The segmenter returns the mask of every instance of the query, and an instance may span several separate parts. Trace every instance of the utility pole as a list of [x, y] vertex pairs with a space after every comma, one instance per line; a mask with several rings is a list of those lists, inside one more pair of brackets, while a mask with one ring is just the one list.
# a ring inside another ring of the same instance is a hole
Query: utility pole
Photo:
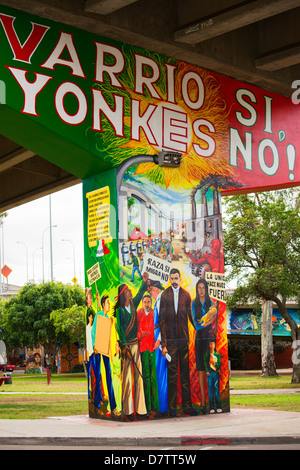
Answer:
[[50, 270], [51, 268], [50, 273], [51, 278], [50, 280], [52, 283], [53, 279], [53, 261], [52, 244], [52, 218], [51, 201], [51, 195], [49, 195], [49, 208], [50, 226]]

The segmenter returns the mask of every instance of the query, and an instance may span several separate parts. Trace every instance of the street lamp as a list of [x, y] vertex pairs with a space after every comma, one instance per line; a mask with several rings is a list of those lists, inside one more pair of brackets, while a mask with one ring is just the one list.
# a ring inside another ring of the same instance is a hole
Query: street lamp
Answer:
[[52, 245], [52, 228], [54, 228], [58, 226], [56, 225], [51, 225], [44, 229], [42, 236], [42, 247], [43, 255], [42, 259], [43, 267], [43, 283], [44, 281], [44, 235], [47, 230], [50, 229], [50, 254], [51, 272], [51, 282], [53, 279], [53, 267], [52, 269], [53, 264]]
[[180, 167], [182, 154], [177, 152], [167, 151], [160, 151], [159, 153], [154, 155], [146, 154], [141, 154], [133, 156], [125, 160], [121, 164], [118, 168], [116, 174], [116, 178], [117, 190], [120, 190], [124, 174], [130, 167], [136, 164], [144, 163], [148, 162], [157, 164], [158, 166], [165, 167], [169, 167], [176, 168]]
[[74, 278], [76, 277], [75, 274], [75, 249], [74, 244], [71, 240], [67, 239], [61, 239], [61, 241], [68, 242], [72, 244], [73, 250], [73, 256], [74, 272]]
[[17, 241], [17, 243], [21, 244], [25, 247], [26, 251], [26, 262], [27, 278], [27, 284], [28, 282], [28, 249], [26, 244], [20, 241]]
[[[0, 270], [2, 267], [2, 245], [0, 242]], [[0, 271], [0, 296], [2, 296], [2, 275]], [[3, 222], [1, 218], [0, 219], [0, 226], [2, 230], [2, 241], [3, 239]], [[4, 257], [4, 252], [3, 254], [3, 259]], [[1, 239], [0, 241], [1, 243]]]
[[36, 248], [33, 252], [33, 281], [35, 281], [35, 273], [34, 264], [34, 260], [35, 252], [38, 250], [43, 250], [43, 249], [41, 246], [40, 248]]
[[[0, 269], [2, 269], [2, 265], [4, 265], [4, 222], [4, 218], [6, 217], [6, 213], [4, 213], [0, 215], [0, 225], [1, 229], [0, 238]], [[1, 296], [3, 291], [2, 286], [2, 275], [0, 272], [0, 296]]]
[[158, 164], [159, 166], [168, 167], [178, 168], [180, 166], [182, 154], [178, 153], [179, 152], [165, 151], [160, 151], [157, 156], [154, 157], [154, 162]]

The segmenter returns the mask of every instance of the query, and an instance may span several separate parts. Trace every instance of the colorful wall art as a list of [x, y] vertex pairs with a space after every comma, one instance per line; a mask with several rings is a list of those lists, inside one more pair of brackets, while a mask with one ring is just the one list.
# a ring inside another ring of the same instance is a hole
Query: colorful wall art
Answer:
[[298, 185], [300, 180], [300, 167], [297, 163], [299, 148], [298, 108], [289, 97], [285, 97], [155, 52], [106, 38], [18, 10], [0, 5], [0, 72], [1, 103], [0, 112], [2, 134], [83, 179], [118, 166], [131, 157], [140, 154], [154, 155], [163, 150], [179, 152], [182, 156], [181, 168], [166, 171], [148, 161], [137, 170], [155, 182], [164, 180], [167, 188], [170, 184], [178, 189], [188, 184], [195, 186], [210, 175], [220, 175], [227, 178], [227, 183], [234, 181], [234, 185], [224, 184], [220, 186], [221, 193], [261, 190]]
[[[247, 308], [240, 308], [227, 312], [227, 330], [228, 334], [241, 335], [261, 335], [261, 312], [256, 312], [250, 307]], [[272, 336], [283, 336], [290, 337], [290, 327], [281, 315], [278, 308], [273, 308], [272, 321]], [[300, 316], [297, 308], [289, 308], [288, 312], [298, 326], [300, 323]]]
[[[98, 179], [98, 190], [89, 190], [88, 181], [84, 181], [86, 216], [85, 225], [87, 234], [97, 212], [99, 231], [103, 225], [106, 231], [96, 244], [87, 235], [86, 254], [91, 268], [87, 270], [88, 285], [86, 289], [87, 309], [87, 342], [90, 346], [89, 367], [89, 408], [91, 416], [123, 420], [152, 419], [175, 416], [191, 416], [229, 411], [228, 364], [221, 203], [219, 191], [205, 184], [178, 192], [156, 184], [138, 172], [138, 164], [126, 171], [117, 192], [108, 174]], [[111, 224], [115, 212], [111, 210], [116, 196], [118, 200], [119, 219], [127, 221], [126, 226], [119, 224], [118, 242], [111, 235]]]
[[96, 418], [126, 420], [149, 419], [229, 411], [228, 369], [221, 199], [220, 195], [295, 186], [300, 182], [298, 109], [290, 99], [158, 53], [105, 38], [20, 11], [0, 6], [0, 44], [1, 134], [62, 168], [83, 180], [86, 319], [86, 336], [89, 416]]

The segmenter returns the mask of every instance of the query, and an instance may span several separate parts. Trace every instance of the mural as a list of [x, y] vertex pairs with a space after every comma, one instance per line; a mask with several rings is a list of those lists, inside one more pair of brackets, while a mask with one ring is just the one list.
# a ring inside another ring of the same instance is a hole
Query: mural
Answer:
[[96, 203], [97, 215], [106, 227], [104, 237], [96, 242], [91, 242], [85, 253], [90, 259], [87, 274], [89, 286], [86, 288], [88, 369], [89, 373], [89, 412], [92, 417], [126, 420], [149, 419], [177, 416], [194, 416], [209, 413], [229, 411], [228, 370], [224, 268], [222, 233], [221, 198], [218, 190], [205, 184], [178, 192], [155, 184], [139, 172], [139, 165], [134, 165], [127, 170], [121, 182], [118, 212], [123, 212], [122, 218], [127, 221], [127, 228], [119, 224], [118, 240], [111, 237], [112, 215], [112, 201], [109, 196], [116, 197], [113, 178], [104, 177], [105, 185], [91, 192], [85, 180], [86, 229], [91, 235], [90, 224], [94, 217], [94, 198], [101, 198], [101, 203]]
[[[174, 86], [172, 101], [162, 83], [161, 91], [170, 102], [158, 102], [146, 93], [140, 99], [139, 115], [148, 120], [140, 121], [138, 136], [134, 130], [132, 119], [123, 121], [131, 128], [131, 138], [114, 152], [116, 143], [109, 127], [104, 130], [111, 139], [106, 145], [107, 157], [115, 161], [115, 169], [83, 180], [85, 242], [89, 415], [96, 418], [128, 420], [161, 418], [167, 416], [191, 416], [229, 411], [228, 364], [221, 204], [220, 191], [242, 187], [227, 164], [228, 139], [225, 134], [228, 126], [228, 111], [219, 89], [219, 82], [206, 71], [201, 70], [201, 84], [204, 88], [200, 103], [194, 104], [199, 99], [200, 80], [196, 78], [194, 67], [181, 63], [176, 84], [185, 81], [184, 76], [190, 71], [188, 91], [183, 98], [182, 87]], [[137, 103], [137, 96], [128, 81], [125, 88], [133, 103]], [[150, 146], [146, 126], [151, 120], [155, 136]], [[209, 122], [216, 131], [210, 137], [199, 130], [210, 129]], [[99, 135], [99, 150], [103, 142], [103, 135]], [[198, 120], [200, 106], [202, 120]], [[176, 158], [170, 164], [169, 157]]]
[[[0, 5], [0, 43], [1, 133], [52, 162], [81, 179], [109, 170], [138, 154], [156, 155], [161, 150], [175, 151], [182, 155], [181, 168], [163, 168], [150, 160], [139, 166], [138, 172], [157, 184], [164, 181], [166, 189], [172, 186], [178, 190], [187, 185], [196, 186], [211, 175], [221, 175], [219, 188], [222, 193], [238, 190], [263, 190], [298, 185], [300, 180], [300, 167], [297, 160], [299, 152], [298, 109], [289, 97], [279, 95], [158, 53], [103, 37], [21, 11]], [[224, 184], [224, 178], [236, 180], [237, 186]], [[38, 133], [40, 139], [32, 138]]]
[[[256, 312], [250, 308], [240, 308], [235, 310], [230, 310], [227, 314], [227, 325], [228, 323], [227, 332], [230, 334], [234, 334], [261, 335], [261, 313]], [[272, 332], [273, 336], [285, 336], [290, 337], [290, 328], [289, 326], [281, 315], [278, 308], [273, 308], [272, 323]], [[300, 323], [300, 316], [298, 310], [295, 308], [290, 308], [287, 310], [298, 326]]]
[[105, 38], [1, 5], [0, 10], [1, 77], [2, 103], [0, 108], [1, 134], [83, 180], [84, 236], [86, 298], [87, 315], [86, 326], [89, 414], [95, 418], [129, 420], [223, 412], [229, 411], [227, 340], [226, 334], [224, 269], [220, 194], [270, 189], [299, 185], [300, 167], [297, 163], [299, 148], [297, 108], [290, 99], [151, 51]]
[[41, 348], [35, 348], [33, 349], [27, 346], [26, 351], [26, 360], [25, 373], [28, 374], [40, 374], [42, 371], [42, 353]]

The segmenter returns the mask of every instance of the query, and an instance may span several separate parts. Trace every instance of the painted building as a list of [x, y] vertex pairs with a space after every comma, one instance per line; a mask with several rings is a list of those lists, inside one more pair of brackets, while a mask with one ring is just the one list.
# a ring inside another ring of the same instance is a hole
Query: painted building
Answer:
[[[261, 334], [261, 311], [258, 312], [253, 309], [251, 305], [246, 305], [232, 310], [227, 308], [227, 328], [228, 340], [232, 345], [231, 369], [261, 370], [261, 356], [260, 352]], [[293, 352], [290, 327], [282, 317], [276, 305], [277, 304], [273, 304], [272, 323], [272, 330], [275, 362], [277, 369], [289, 369], [293, 368], [292, 357]], [[295, 298], [287, 301], [287, 310], [297, 325], [300, 325], [300, 319], [299, 306]], [[230, 296], [231, 290], [227, 290], [226, 294]], [[238, 347], [241, 352], [236, 352]]]

